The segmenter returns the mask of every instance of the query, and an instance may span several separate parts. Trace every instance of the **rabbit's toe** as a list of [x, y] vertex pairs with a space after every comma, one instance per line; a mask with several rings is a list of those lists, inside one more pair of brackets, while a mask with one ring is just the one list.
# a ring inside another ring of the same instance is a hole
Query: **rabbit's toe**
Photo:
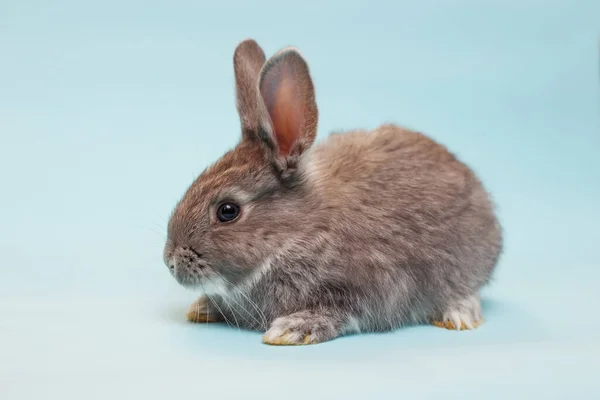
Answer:
[[316, 343], [311, 333], [302, 332], [298, 331], [275, 329], [272, 328], [267, 331], [263, 337], [263, 343], [271, 345], [299, 345], [312, 344]]
[[221, 322], [216, 314], [210, 310], [207, 298], [203, 296], [199, 298], [196, 302], [192, 303], [188, 309], [186, 316], [187, 316], [188, 321], [196, 323]]
[[481, 325], [484, 321], [481, 310], [480, 300], [478, 295], [473, 295], [457, 302], [448, 308], [440, 315], [432, 319], [431, 323], [435, 326], [452, 330], [471, 330], [476, 328]]
[[325, 316], [315, 314], [311, 312], [300, 312], [284, 317], [277, 318], [272, 324], [270, 328], [263, 336], [263, 343], [271, 345], [306, 345], [319, 343], [330, 340], [337, 336], [337, 333], [333, 323]]

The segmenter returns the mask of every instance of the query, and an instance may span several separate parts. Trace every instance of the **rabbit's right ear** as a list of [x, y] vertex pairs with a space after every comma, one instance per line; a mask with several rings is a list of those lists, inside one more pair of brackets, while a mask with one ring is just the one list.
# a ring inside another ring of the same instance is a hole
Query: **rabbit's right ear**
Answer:
[[280, 166], [288, 169], [296, 167], [296, 160], [313, 144], [317, 132], [318, 112], [313, 83], [307, 62], [296, 48], [288, 47], [281, 50], [268, 60], [261, 70], [258, 84], [263, 106], [262, 110], [261, 131], [263, 141], [268, 144]]
[[234, 53], [234, 67], [236, 87], [237, 107], [240, 118], [243, 139], [253, 138], [259, 127], [262, 111], [258, 102], [258, 92], [257, 83], [261, 69], [266, 60], [265, 55], [263, 51], [256, 41], [250, 39], [246, 39], [239, 44]]

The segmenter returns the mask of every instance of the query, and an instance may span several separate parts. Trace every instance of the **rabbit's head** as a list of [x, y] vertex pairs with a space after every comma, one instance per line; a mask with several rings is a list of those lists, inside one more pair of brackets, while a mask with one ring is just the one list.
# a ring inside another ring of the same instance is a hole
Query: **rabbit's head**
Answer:
[[316, 136], [318, 114], [312, 82], [307, 64], [299, 52], [291, 48], [283, 49], [266, 62], [264, 53], [254, 40], [246, 40], [237, 46], [234, 55], [237, 107], [241, 123], [241, 139], [237, 146], [204, 171], [190, 187], [176, 207], [168, 224], [168, 237], [164, 252], [165, 262], [178, 282], [185, 286], [210, 288], [218, 290], [242, 280], [249, 276], [295, 237], [308, 217], [305, 212], [307, 197], [300, 168], [303, 153], [311, 146]]

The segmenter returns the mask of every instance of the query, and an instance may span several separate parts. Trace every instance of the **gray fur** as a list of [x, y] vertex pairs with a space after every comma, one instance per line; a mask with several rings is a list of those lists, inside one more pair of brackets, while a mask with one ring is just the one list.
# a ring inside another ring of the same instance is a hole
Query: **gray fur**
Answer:
[[[262, 76], [269, 73], [255, 71], [256, 86], [238, 78], [238, 98], [255, 96], [258, 106], [243, 108], [247, 101], [237, 101], [244, 130], [240, 143], [199, 176], [176, 207], [169, 223], [165, 259], [176, 279], [185, 286], [199, 286], [219, 282], [217, 293], [207, 293], [214, 302], [205, 302], [211, 313], [250, 329], [268, 331], [266, 337], [286, 334], [282, 343], [266, 340], [272, 344], [301, 344], [327, 341], [350, 331], [388, 331], [407, 324], [425, 323], [441, 319], [446, 311], [472, 297], [489, 281], [502, 249], [502, 233], [489, 196], [474, 173], [441, 145], [421, 134], [392, 125], [385, 125], [373, 131], [355, 131], [332, 135], [322, 143], [311, 147], [316, 131], [316, 105], [308, 68], [298, 52], [291, 58], [280, 53], [266, 63], [266, 67], [293, 70], [295, 75], [276, 75], [270, 85], [286, 83], [294, 100], [281, 109], [306, 115], [303, 128], [288, 152], [280, 151], [274, 130], [279, 117], [261, 103]], [[221, 200], [235, 200], [243, 209], [237, 221], [222, 223], [216, 219], [216, 208]], [[282, 97], [264, 99], [265, 103], [281, 101]], [[254, 133], [247, 130], [256, 125]]]

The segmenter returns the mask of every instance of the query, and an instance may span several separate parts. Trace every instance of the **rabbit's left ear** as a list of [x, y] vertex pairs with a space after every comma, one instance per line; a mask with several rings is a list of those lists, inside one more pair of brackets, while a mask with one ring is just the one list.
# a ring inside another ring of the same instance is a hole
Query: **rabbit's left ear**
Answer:
[[307, 63], [298, 51], [292, 48], [287, 48], [280, 51], [267, 61], [261, 70], [258, 85], [263, 108], [261, 115], [261, 127], [264, 131], [259, 133], [275, 153], [275, 157], [280, 160], [300, 155], [311, 146], [315, 139], [317, 131], [318, 113], [313, 84]]
[[237, 46], [234, 53], [234, 66], [236, 89], [236, 97], [237, 107], [240, 118], [243, 138], [253, 137], [259, 128], [261, 107], [259, 103], [259, 96], [257, 87], [257, 83], [261, 69], [266, 60], [264, 52], [254, 39], [246, 39]]

